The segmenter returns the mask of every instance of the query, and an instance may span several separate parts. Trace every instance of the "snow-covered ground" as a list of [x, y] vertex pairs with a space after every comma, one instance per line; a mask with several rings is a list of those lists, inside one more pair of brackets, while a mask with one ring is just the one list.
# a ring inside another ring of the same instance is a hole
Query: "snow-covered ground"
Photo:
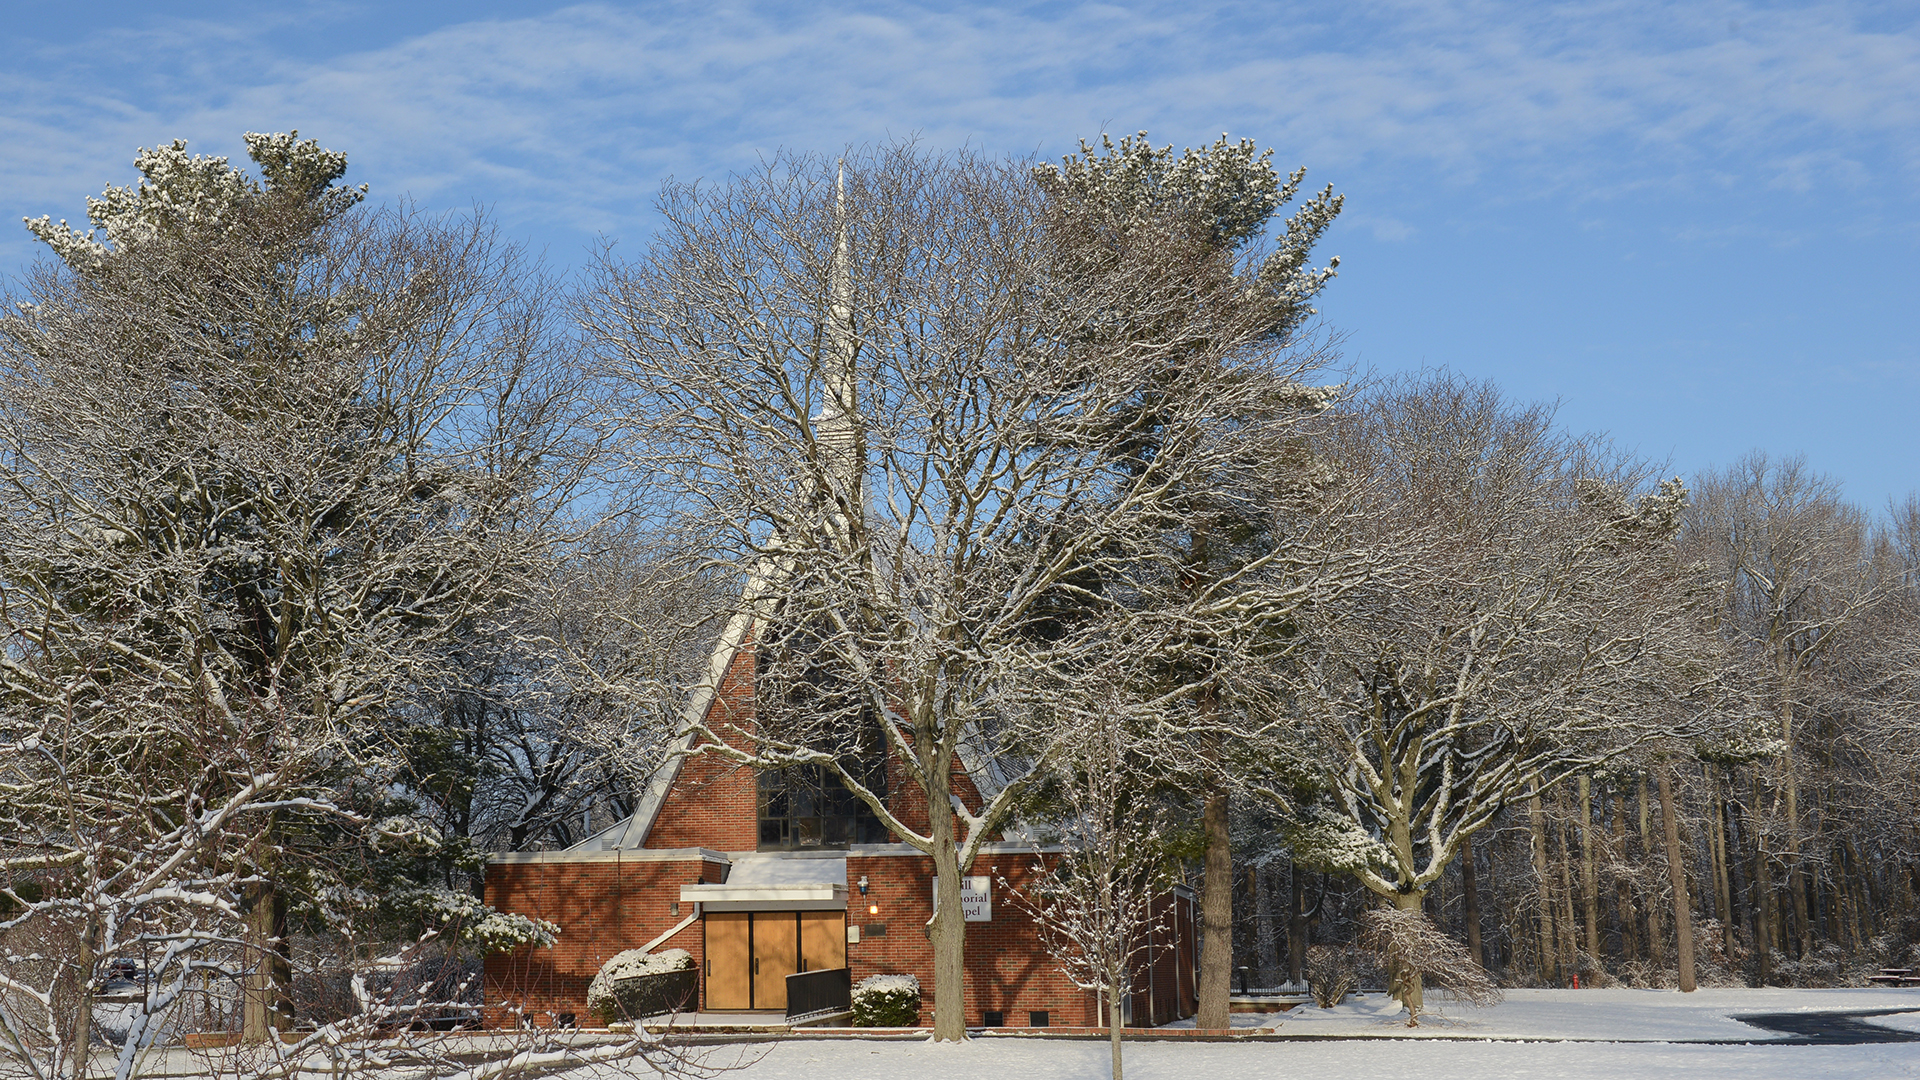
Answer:
[[1738, 1014], [1911, 1008], [1920, 1012], [1920, 990], [1860, 989], [1803, 990], [1743, 989], [1702, 989], [1686, 995], [1673, 991], [1614, 989], [1592, 990], [1510, 990], [1502, 1003], [1482, 1010], [1448, 1000], [1445, 995], [1429, 995], [1429, 1010], [1417, 1028], [1406, 1029], [1404, 1011], [1385, 995], [1368, 995], [1327, 1010], [1305, 1006], [1266, 1018], [1285, 1035], [1383, 1036], [1526, 1039], [1593, 1039], [1631, 1041], [1714, 1040], [1761, 1040], [1780, 1037], [1731, 1018]]
[[[1331, 1039], [1224, 1042], [1130, 1042], [1125, 1048], [1127, 1080], [1274, 1080], [1278, 1078], [1417, 1077], [1426, 1080], [1867, 1080], [1920, 1078], [1920, 1042], [1845, 1046], [1800, 1046], [1730, 1018], [1734, 1015], [1909, 1008], [1913, 1012], [1875, 1022], [1920, 1032], [1920, 990], [1741, 990], [1701, 990], [1689, 995], [1654, 990], [1511, 991], [1504, 1003], [1481, 1011], [1438, 999], [1439, 1013], [1411, 1030], [1386, 999], [1369, 996], [1331, 1010], [1306, 1009], [1257, 1019], [1276, 1024], [1281, 1035], [1335, 1036]], [[1108, 1048], [1105, 1042], [999, 1036], [976, 1038], [966, 1045], [793, 1038], [769, 1045], [715, 1048], [711, 1065], [743, 1065], [741, 1080], [893, 1080], [897, 1078], [994, 1077], [1003, 1080], [1094, 1080], [1108, 1076]], [[1746, 1045], [1704, 1045], [1665, 1040], [1751, 1040]], [[606, 1075], [583, 1070], [565, 1075], [574, 1080]]]
[[[1436, 997], [1437, 1012], [1411, 1030], [1395, 1005], [1372, 994], [1327, 1011], [1306, 1007], [1284, 1014], [1236, 1016], [1236, 1020], [1273, 1025], [1278, 1039], [1254, 1033], [1237, 1041], [1128, 1041], [1125, 1050], [1127, 1080], [1345, 1080], [1350, 1077], [1483, 1080], [1920, 1080], [1920, 1042], [1811, 1047], [1731, 1019], [1734, 1015], [1908, 1010], [1868, 1022], [1920, 1034], [1920, 988], [1904, 990], [1702, 990], [1692, 994], [1630, 990], [1510, 990], [1506, 1002], [1479, 1011]], [[696, 1060], [748, 1080], [966, 1080], [1099, 1080], [1109, 1075], [1106, 1042], [1013, 1034], [976, 1037], [965, 1045], [933, 1044], [920, 1037], [890, 1040], [797, 1035], [773, 1040], [693, 1047]], [[209, 1075], [221, 1052], [191, 1053], [175, 1049], [153, 1051], [142, 1075], [182, 1078]], [[558, 1074], [570, 1080], [656, 1075], [643, 1061], [620, 1061]], [[588, 1046], [606, 1044], [605, 1034], [580, 1033]], [[478, 1034], [447, 1037], [484, 1043], [499, 1036]]]
[[1920, 1011], [1892, 1015], [1866, 1018], [1868, 1023], [1913, 1033], [1920, 1034]]
[[[1138, 1043], [1124, 1048], [1127, 1080], [1265, 1080], [1417, 1077], [1421, 1080], [1869, 1080], [1920, 1078], [1920, 1043], [1809, 1047], [1751, 1045], [1711, 1046], [1652, 1043], [1489, 1043], [1365, 1040], [1348, 1042]], [[992, 1077], [1002, 1080], [1097, 1080], [1108, 1076], [1108, 1046], [1098, 1041], [980, 1039], [966, 1045], [809, 1040], [778, 1043], [737, 1075], [744, 1080], [881, 1080]], [[570, 1080], [587, 1080], [585, 1071], [569, 1074]], [[729, 1050], [718, 1064], [738, 1060]]]

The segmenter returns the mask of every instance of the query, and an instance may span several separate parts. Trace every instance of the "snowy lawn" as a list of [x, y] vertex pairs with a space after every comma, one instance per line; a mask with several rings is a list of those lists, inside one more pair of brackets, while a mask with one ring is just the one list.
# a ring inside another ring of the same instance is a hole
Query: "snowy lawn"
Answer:
[[[1277, 1080], [1281, 1078], [1418, 1077], [1422, 1080], [1537, 1080], [1573, 1078], [1600, 1080], [1868, 1080], [1920, 1077], [1920, 1043], [1827, 1047], [1710, 1046], [1657, 1044], [1393, 1042], [1367, 1040], [1352, 1042], [1129, 1044], [1124, 1053], [1127, 1080]], [[1004, 1080], [1098, 1080], [1109, 1075], [1107, 1045], [1096, 1041], [981, 1039], [967, 1045], [810, 1040], [782, 1042], [739, 1074], [744, 1080], [878, 1080], [995, 1077]], [[571, 1080], [587, 1080], [588, 1071], [567, 1074]]]
[[[1127, 1080], [1273, 1080], [1290, 1077], [1418, 1077], [1422, 1080], [1643, 1080], [1867, 1080], [1920, 1078], [1920, 1043], [1849, 1046], [1767, 1045], [1770, 1034], [1728, 1018], [1733, 1014], [1912, 1008], [1914, 1013], [1878, 1021], [1920, 1031], [1920, 990], [1857, 990], [1703, 990], [1691, 995], [1656, 991], [1511, 991], [1505, 1003], [1479, 1011], [1439, 1001], [1445, 1014], [1410, 1030], [1371, 995], [1332, 1011], [1306, 1008], [1278, 1016], [1283, 1034], [1345, 1036], [1331, 1041], [1129, 1042], [1125, 1049]], [[793, 1038], [769, 1045], [713, 1048], [708, 1065], [743, 1065], [742, 1080], [893, 1080], [900, 1078], [993, 1077], [1002, 1080], [1097, 1080], [1108, 1075], [1108, 1046], [1103, 1041], [993, 1036], [962, 1045]], [[1749, 1045], [1685, 1045], [1658, 1040], [1723, 1039], [1753, 1040]], [[608, 1075], [580, 1069], [565, 1075], [571, 1080]], [[1433, 1035], [1459, 1040], [1524, 1039], [1548, 1041], [1434, 1041]]]
[[1866, 1018], [1868, 1023], [1891, 1028], [1898, 1030], [1920, 1034], [1920, 1011], [1901, 1014]]
[[[1591, 990], [1509, 990], [1503, 1003], [1479, 1010], [1429, 993], [1430, 1009], [1418, 1028], [1406, 1029], [1404, 1011], [1385, 995], [1368, 995], [1329, 1010], [1305, 1006], [1267, 1018], [1284, 1035], [1307, 1035], [1518, 1038], [1525, 1039], [1593, 1039], [1635, 1041], [1698, 1040], [1759, 1040], [1782, 1037], [1733, 1019], [1731, 1015], [1788, 1012], [1920, 1008], [1920, 989], [1804, 989], [1702, 989], [1688, 995], [1670, 991], [1615, 989]], [[1909, 1050], [1920, 1058], [1920, 1045]]]

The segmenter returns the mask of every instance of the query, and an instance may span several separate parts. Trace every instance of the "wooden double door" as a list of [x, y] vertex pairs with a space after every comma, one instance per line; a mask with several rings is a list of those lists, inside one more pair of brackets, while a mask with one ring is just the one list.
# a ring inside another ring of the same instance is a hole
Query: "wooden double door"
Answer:
[[706, 971], [706, 1010], [784, 1010], [787, 1004], [786, 976], [805, 971], [846, 967], [846, 915], [840, 911], [778, 911], [770, 912], [715, 912], [704, 915]]

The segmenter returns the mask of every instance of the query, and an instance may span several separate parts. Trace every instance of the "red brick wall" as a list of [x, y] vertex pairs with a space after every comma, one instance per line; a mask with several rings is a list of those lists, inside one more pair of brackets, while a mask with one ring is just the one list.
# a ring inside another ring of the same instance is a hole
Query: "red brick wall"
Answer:
[[[647, 849], [702, 847], [723, 851], [752, 851], [758, 846], [757, 783], [754, 771], [715, 756], [703, 755], [685, 759], [644, 842]], [[708, 717], [714, 729], [723, 732], [730, 723], [751, 730], [753, 715], [753, 654], [750, 645], [738, 649], [719, 688]]]
[[[1007, 899], [1001, 875], [1019, 885], [1029, 877], [1034, 856], [1015, 853], [982, 853], [970, 873], [994, 877], [991, 921], [966, 924], [966, 1023], [978, 1027], [986, 1010], [1004, 1011], [1009, 1026], [1026, 1026], [1031, 1011], [1048, 1010], [1050, 1026], [1093, 1024], [1094, 997], [1074, 987], [1048, 958], [1030, 917]], [[932, 914], [932, 859], [920, 854], [854, 854], [848, 858], [849, 922], [863, 926], [862, 940], [847, 947], [853, 981], [880, 973], [910, 973], [920, 979], [923, 996], [921, 1025], [931, 1026], [934, 996], [932, 945], [924, 930]], [[864, 874], [869, 880], [869, 893], [862, 898], [857, 883]], [[884, 936], [872, 936], [874, 925], [885, 926]]]
[[[889, 758], [889, 808], [906, 826], [922, 835], [926, 835], [929, 827], [925, 795], [900, 762], [897, 753]], [[971, 777], [956, 756], [950, 767], [950, 789], [971, 812], [978, 813], [983, 805], [983, 800]]]
[[[758, 846], [757, 782], [754, 771], [710, 755], [685, 758], [643, 844], [650, 849], [701, 847], [724, 851], [752, 851]], [[711, 729], [725, 734], [731, 728], [751, 733], [755, 716], [753, 647], [750, 641], [737, 650], [720, 685], [708, 717]], [[896, 756], [889, 760], [889, 807], [906, 825], [924, 835], [928, 827], [925, 796], [907, 776]], [[978, 812], [984, 804], [980, 792], [957, 757], [951, 765], [951, 789], [971, 812]], [[736, 736], [726, 741], [746, 749], [745, 740]]]
[[[495, 909], [545, 919], [562, 927], [557, 944], [549, 949], [526, 948], [487, 957], [483, 971], [488, 1026], [512, 1026], [508, 1010], [520, 1006], [535, 1025], [552, 1025], [562, 1013], [572, 1012], [581, 1025], [598, 1025], [585, 1004], [587, 987], [598, 970], [614, 953], [641, 946], [675, 925], [692, 909], [686, 904], [674, 915], [680, 885], [720, 880], [725, 865], [690, 852], [686, 858], [636, 860], [631, 853], [608, 852], [591, 857], [539, 862], [496, 862], [488, 867], [484, 900]], [[702, 926], [697, 920], [658, 948], [685, 948], [698, 964], [703, 963]]]

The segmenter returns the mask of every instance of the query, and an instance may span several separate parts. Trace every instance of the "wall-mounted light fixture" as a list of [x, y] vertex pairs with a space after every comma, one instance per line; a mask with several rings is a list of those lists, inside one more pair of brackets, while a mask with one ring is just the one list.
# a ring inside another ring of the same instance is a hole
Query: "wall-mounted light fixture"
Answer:
[[857, 885], [859, 892], [862, 896], [866, 896], [869, 890], [869, 881], [867, 876], [864, 875], [858, 880]]

